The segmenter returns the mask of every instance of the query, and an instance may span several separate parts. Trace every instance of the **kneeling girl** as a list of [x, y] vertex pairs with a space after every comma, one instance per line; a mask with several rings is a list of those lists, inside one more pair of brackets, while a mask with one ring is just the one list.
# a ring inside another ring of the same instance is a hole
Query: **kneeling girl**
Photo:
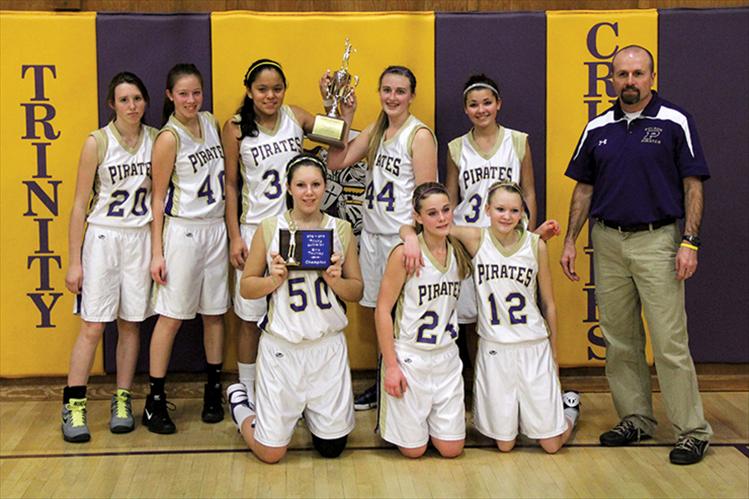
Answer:
[[[556, 315], [546, 246], [539, 236], [525, 230], [522, 190], [515, 182], [498, 182], [489, 187], [485, 209], [491, 224], [489, 228], [453, 227], [450, 233], [462, 242], [472, 256], [474, 281], [477, 293], [479, 346], [475, 370], [474, 393], [474, 425], [479, 432], [495, 440], [499, 450], [507, 452], [515, 446], [518, 430], [538, 442], [549, 453], [556, 453], [568, 439], [575, 425], [579, 411], [576, 394], [572, 394], [575, 407], [564, 407], [556, 362]], [[407, 241], [407, 254], [412, 261], [420, 257], [413, 227], [404, 226], [401, 233]], [[541, 304], [536, 303], [537, 286], [540, 292]]]
[[[461, 362], [456, 342], [458, 328], [456, 307], [462, 279], [470, 275], [471, 265], [469, 257], [460, 243], [451, 241], [449, 235], [453, 218], [451, 205], [445, 186], [434, 181], [417, 186], [413, 196], [414, 219], [422, 230], [418, 237], [418, 248], [424, 264], [419, 273], [408, 276], [403, 261], [404, 246], [397, 245], [389, 255], [378, 298], [375, 316], [379, 346], [382, 353], [381, 382], [378, 426], [384, 440], [397, 445], [404, 456], [416, 458], [424, 454], [429, 438], [443, 457], [456, 457], [462, 453], [465, 437], [464, 391]], [[390, 312], [396, 306], [395, 320]]]
[[[255, 401], [249, 400], [243, 384], [231, 385], [227, 391], [234, 419], [248, 446], [260, 460], [274, 464], [284, 456], [298, 420], [303, 415], [312, 435], [314, 446], [325, 457], [337, 457], [344, 449], [348, 435], [354, 428], [353, 397], [346, 342], [342, 331], [348, 324], [343, 301], [356, 302], [361, 298], [363, 285], [352, 228], [348, 222], [323, 214], [320, 209], [326, 186], [326, 166], [315, 156], [300, 153], [287, 164], [287, 191], [292, 200], [292, 208], [283, 214], [265, 219], [254, 234], [241, 281], [241, 293], [244, 298], [255, 299], [270, 295], [268, 312], [259, 325], [262, 332], [258, 353]], [[332, 229], [334, 234], [332, 264], [324, 271], [290, 270], [280, 252], [280, 229]]]

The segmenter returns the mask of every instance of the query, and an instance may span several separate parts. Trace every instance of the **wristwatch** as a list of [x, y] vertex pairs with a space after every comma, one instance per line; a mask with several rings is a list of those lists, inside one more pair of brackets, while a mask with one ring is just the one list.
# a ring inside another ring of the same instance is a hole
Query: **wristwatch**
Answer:
[[694, 235], [686, 235], [686, 234], [682, 236], [682, 240], [698, 248], [701, 246], [701, 241], [699, 237]]

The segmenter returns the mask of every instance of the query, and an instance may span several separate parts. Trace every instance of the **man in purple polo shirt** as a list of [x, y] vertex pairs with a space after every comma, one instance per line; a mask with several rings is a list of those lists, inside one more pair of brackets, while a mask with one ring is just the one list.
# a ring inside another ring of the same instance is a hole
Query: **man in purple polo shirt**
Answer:
[[[652, 437], [656, 423], [652, 408], [650, 374], [645, 355], [645, 332], [641, 317], [641, 309], [648, 322], [660, 387], [668, 416], [679, 438], [669, 457], [673, 464], [692, 464], [700, 461], [707, 450], [712, 431], [704, 416], [693, 362], [689, 351], [683, 284], [697, 270], [698, 238], [703, 208], [703, 181], [710, 177], [691, 115], [663, 99], [651, 89], [655, 76], [652, 54], [645, 48], [634, 45], [620, 49], [613, 58], [613, 82], [618, 98], [613, 106], [587, 124], [566, 172], [577, 183], [573, 193], [561, 264], [565, 275], [574, 282], [580, 279], [575, 272], [575, 241], [590, 214], [596, 285], [596, 296], [606, 347], [606, 372], [615, 406], [621, 421], [609, 431], [599, 435], [603, 446], [620, 446]], [[675, 221], [685, 218], [683, 234]]]

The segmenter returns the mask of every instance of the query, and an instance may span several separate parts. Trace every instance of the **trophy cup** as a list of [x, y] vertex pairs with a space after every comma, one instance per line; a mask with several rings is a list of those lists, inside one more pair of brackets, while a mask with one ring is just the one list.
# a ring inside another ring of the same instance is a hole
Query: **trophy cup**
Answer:
[[308, 136], [311, 140], [325, 144], [339, 147], [343, 147], [345, 141], [346, 125], [345, 121], [339, 117], [338, 110], [339, 105], [350, 97], [359, 81], [359, 77], [351, 75], [348, 70], [349, 59], [353, 49], [347, 37], [341, 67], [332, 76], [326, 92], [325, 100], [333, 103], [327, 115], [321, 114], [316, 115], [312, 131]]

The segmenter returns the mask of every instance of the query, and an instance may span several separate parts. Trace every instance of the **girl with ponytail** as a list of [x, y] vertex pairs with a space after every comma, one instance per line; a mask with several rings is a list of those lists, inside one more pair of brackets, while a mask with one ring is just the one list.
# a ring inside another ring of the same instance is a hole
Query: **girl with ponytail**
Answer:
[[[294, 157], [303, 152], [304, 135], [311, 131], [314, 117], [303, 108], [283, 104], [288, 84], [281, 64], [271, 59], [258, 59], [249, 66], [243, 78], [245, 93], [242, 104], [235, 115], [224, 123], [222, 139], [226, 164], [226, 204], [225, 218], [230, 244], [230, 263], [235, 268], [234, 311], [241, 320], [238, 336], [237, 349], [239, 380], [245, 386], [250, 399], [254, 399], [255, 364], [259, 337], [258, 323], [267, 310], [265, 299], [247, 300], [240, 296], [239, 283], [254, 233], [262, 219], [284, 213], [287, 186], [285, 165]], [[319, 84], [326, 85], [329, 77], [325, 75]]]
[[[412, 71], [404, 66], [389, 66], [380, 75], [378, 93], [382, 109], [377, 120], [342, 148], [331, 147], [328, 154], [328, 165], [331, 170], [341, 169], [352, 165], [366, 157], [369, 165], [367, 175], [360, 241], [360, 260], [364, 282], [364, 295], [360, 303], [363, 307], [375, 307], [382, 277], [390, 250], [399, 242], [398, 232], [400, 225], [412, 223], [413, 217], [411, 202], [415, 188], [421, 184], [437, 181], [437, 148], [436, 139], [431, 129], [410, 113], [410, 105], [415, 97], [416, 79]], [[377, 396], [376, 385], [355, 398], [355, 407], [358, 411], [377, 407]], [[351, 125], [356, 105], [355, 96], [342, 104], [342, 117]]]

